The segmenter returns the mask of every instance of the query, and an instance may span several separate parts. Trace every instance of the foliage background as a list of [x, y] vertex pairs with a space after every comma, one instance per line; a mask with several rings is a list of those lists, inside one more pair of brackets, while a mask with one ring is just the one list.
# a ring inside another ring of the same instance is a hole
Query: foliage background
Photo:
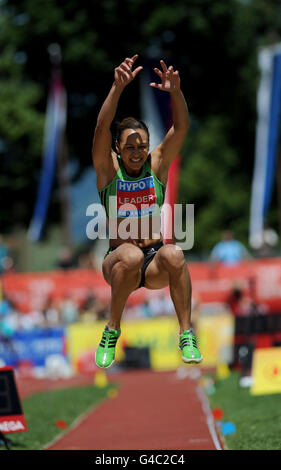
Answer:
[[[195, 245], [193, 251], [197, 256], [204, 256], [219, 239], [222, 229], [231, 228], [239, 239], [247, 244], [251, 187], [253, 171], [256, 116], [256, 96], [259, 79], [257, 56], [260, 47], [280, 41], [281, 21], [280, 1], [273, 0], [176, 0], [172, 2], [165, 0], [106, 0], [100, 1], [70, 0], [66, 3], [55, 0], [0, 0], [0, 233], [11, 233], [27, 229], [32, 215], [42, 161], [42, 143], [45, 112], [50, 76], [50, 62], [47, 47], [53, 42], [61, 45], [63, 74], [68, 96], [67, 141], [70, 161], [76, 163], [76, 169], [72, 177], [72, 183], [78, 180], [91, 165], [91, 149], [93, 132], [98, 111], [113, 81], [113, 69], [127, 56], [139, 53], [139, 64], [147, 60], [163, 58], [179, 70], [191, 117], [191, 128], [183, 148], [179, 198], [179, 203], [195, 203]], [[140, 115], [139, 84], [136, 79], [122, 96], [117, 117], [129, 114]], [[48, 214], [48, 222], [45, 233], [46, 240], [51, 227], [60, 223], [59, 201], [56, 181]], [[276, 187], [268, 219], [269, 225], [278, 231], [280, 214]]]

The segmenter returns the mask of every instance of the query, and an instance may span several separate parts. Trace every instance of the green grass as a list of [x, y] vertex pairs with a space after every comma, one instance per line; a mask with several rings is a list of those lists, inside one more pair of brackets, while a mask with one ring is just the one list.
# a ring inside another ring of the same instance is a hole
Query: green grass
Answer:
[[[116, 389], [116, 385], [110, 384], [103, 388], [98, 388], [93, 386], [79, 387], [55, 390], [36, 394], [22, 401], [22, 406], [28, 429], [28, 432], [7, 434], [6, 437], [12, 441], [12, 450], [40, 450], [60, 434], [68, 431], [72, 423], [79, 417], [105, 399], [108, 399], [107, 395], [109, 390]], [[67, 424], [67, 428], [64, 430], [59, 429], [55, 423], [58, 420], [62, 420]], [[6, 449], [2, 446], [1, 449]]]
[[211, 408], [221, 408], [224, 413], [222, 421], [235, 423], [236, 429], [236, 433], [224, 436], [228, 450], [281, 450], [281, 394], [275, 394], [259, 396], [251, 396], [249, 388], [241, 388], [239, 385], [240, 374], [233, 371], [229, 377], [216, 383], [216, 392], [209, 396], [209, 400]]

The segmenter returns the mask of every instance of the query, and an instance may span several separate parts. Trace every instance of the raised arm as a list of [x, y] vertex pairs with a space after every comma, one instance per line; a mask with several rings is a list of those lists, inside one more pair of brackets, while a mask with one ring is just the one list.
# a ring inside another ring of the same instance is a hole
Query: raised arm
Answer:
[[187, 105], [183, 94], [181, 90], [179, 72], [174, 70], [172, 65], [168, 68], [163, 60], [161, 60], [162, 71], [156, 68], [154, 70], [161, 79], [161, 83], [150, 83], [151, 86], [163, 91], [169, 92], [171, 97], [172, 110], [173, 114], [173, 124], [167, 133], [161, 144], [152, 152], [152, 158], [156, 159], [158, 163], [159, 173], [167, 172], [172, 161], [178, 154], [182, 146], [185, 137], [189, 128], [189, 118]]
[[127, 58], [114, 70], [114, 81], [109, 93], [100, 110], [97, 120], [93, 141], [92, 155], [94, 167], [98, 174], [98, 175], [103, 172], [107, 173], [112, 160], [111, 157], [111, 151], [112, 137], [110, 129], [113, 120], [115, 116], [119, 100], [120, 97], [125, 87], [132, 81], [142, 68], [143, 67], [138, 67], [134, 70], [132, 69], [134, 63], [138, 56], [139, 55], [135, 55], [131, 58]]

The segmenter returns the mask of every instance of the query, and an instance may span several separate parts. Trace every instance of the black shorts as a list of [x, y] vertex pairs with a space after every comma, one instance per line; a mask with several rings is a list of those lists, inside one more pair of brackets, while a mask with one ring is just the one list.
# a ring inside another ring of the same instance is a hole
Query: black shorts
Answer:
[[[148, 266], [156, 254], [159, 249], [165, 244], [161, 241], [153, 245], [151, 245], [147, 247], [140, 248], [144, 255], [144, 262], [141, 271], [141, 279], [140, 283], [138, 287], [139, 288], [143, 287], [145, 282], [145, 273]], [[115, 249], [118, 247], [110, 247], [106, 253], [106, 254], [104, 258]]]

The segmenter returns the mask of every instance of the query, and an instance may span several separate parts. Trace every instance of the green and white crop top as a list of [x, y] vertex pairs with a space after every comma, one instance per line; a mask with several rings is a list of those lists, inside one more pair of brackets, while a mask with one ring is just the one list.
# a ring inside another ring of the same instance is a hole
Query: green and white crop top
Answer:
[[120, 156], [118, 158], [119, 168], [113, 180], [102, 189], [98, 191], [101, 202], [105, 209], [107, 216], [111, 218], [127, 218], [125, 217], [141, 218], [151, 216], [160, 215], [161, 208], [164, 202], [166, 185], [157, 178], [147, 160], [143, 165], [141, 174], [137, 177], [129, 176], [126, 172]]

